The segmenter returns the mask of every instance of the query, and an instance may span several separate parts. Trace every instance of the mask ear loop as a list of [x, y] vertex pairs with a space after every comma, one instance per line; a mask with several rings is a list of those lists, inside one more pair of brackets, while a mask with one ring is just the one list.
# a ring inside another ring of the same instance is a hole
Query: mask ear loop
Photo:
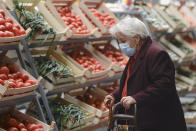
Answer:
[[120, 51], [120, 47], [119, 44], [120, 44], [119, 40], [115, 38], [116, 41], [119, 49]]

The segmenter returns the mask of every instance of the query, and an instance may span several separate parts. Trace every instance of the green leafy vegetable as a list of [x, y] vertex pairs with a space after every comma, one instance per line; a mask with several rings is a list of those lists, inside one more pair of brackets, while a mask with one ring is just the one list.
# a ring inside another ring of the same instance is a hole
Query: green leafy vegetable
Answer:
[[64, 78], [73, 77], [73, 75], [71, 69], [67, 66], [56, 61], [53, 61], [49, 58], [45, 56], [41, 56], [39, 57], [34, 57], [35, 64], [38, 70], [38, 73], [44, 77], [49, 75], [52, 74], [53, 74], [53, 75], [56, 79], [60, 78]]
[[25, 9], [25, 5], [24, 7], [23, 4], [19, 4], [18, 0], [14, 0], [15, 10], [15, 11], [19, 13], [19, 14], [18, 18], [19, 16], [20, 23], [23, 27], [24, 29], [28, 29], [30, 27], [32, 29], [27, 38], [31, 38], [35, 37], [37, 33], [43, 34], [54, 35], [53, 40], [55, 39], [56, 35], [56, 31], [52, 28], [47, 26], [41, 14], [39, 13], [34, 13], [30, 12]]

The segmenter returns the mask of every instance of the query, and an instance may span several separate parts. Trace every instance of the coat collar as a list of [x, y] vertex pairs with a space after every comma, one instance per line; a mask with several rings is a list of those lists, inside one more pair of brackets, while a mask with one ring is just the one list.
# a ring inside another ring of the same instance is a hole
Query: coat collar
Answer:
[[[152, 43], [152, 39], [149, 37], [147, 37], [144, 44], [143, 45], [140, 50], [137, 57], [136, 58], [136, 59], [133, 65], [130, 73], [130, 77], [132, 77], [139, 68], [140, 68], [142, 60], [145, 55], [148, 48], [151, 44]], [[132, 57], [129, 58], [129, 62], [130, 64], [130, 60]]]

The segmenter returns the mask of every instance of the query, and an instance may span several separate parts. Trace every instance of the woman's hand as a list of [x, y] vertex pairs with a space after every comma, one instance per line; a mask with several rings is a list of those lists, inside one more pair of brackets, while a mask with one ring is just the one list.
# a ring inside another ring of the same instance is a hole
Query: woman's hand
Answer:
[[129, 109], [131, 105], [136, 103], [136, 101], [133, 97], [129, 96], [125, 97], [124, 96], [121, 100], [121, 104], [123, 105], [126, 110], [128, 110]]
[[107, 95], [104, 100], [105, 105], [108, 107], [112, 106], [114, 103], [115, 98], [113, 96], [109, 95]]

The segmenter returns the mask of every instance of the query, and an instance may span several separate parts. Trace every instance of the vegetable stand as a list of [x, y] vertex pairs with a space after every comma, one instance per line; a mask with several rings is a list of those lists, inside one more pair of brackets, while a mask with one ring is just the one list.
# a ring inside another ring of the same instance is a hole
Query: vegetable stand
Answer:
[[[91, 100], [92, 95], [96, 98], [102, 98], [109, 93], [116, 87], [119, 85], [118, 81], [121, 77], [124, 66], [128, 58], [113, 47], [108, 46], [113, 38], [107, 35], [108, 31], [108, 23], [100, 17], [107, 16], [107, 20], [111, 20], [112, 24], [116, 23], [121, 16], [122, 15], [130, 15], [139, 16], [147, 26], [150, 32], [151, 26], [149, 29], [149, 21], [147, 21], [145, 15], [138, 11], [126, 12], [115, 12], [116, 17], [110, 12], [108, 10], [103, 1], [98, 2], [98, 3], [86, 0], [78, 5], [71, 3], [64, 3], [60, 0], [51, 0], [41, 1], [37, 0], [37, 2], [33, 3], [33, 8], [26, 9], [32, 13], [41, 13], [39, 19], [40, 20], [45, 22], [48, 28], [54, 29], [61, 34], [54, 39], [41, 31], [41, 33], [35, 34], [35, 39], [27, 39], [21, 41], [26, 60], [33, 76], [37, 79], [42, 75], [45, 81], [40, 83], [37, 89], [38, 95], [34, 92], [24, 94], [19, 96], [15, 95], [15, 99], [11, 98], [0, 101], [0, 107], [5, 107], [5, 106], [21, 104], [34, 100], [38, 109], [42, 121], [50, 123], [58, 118], [56, 110], [50, 105], [57, 105], [52, 103], [50, 98], [57, 95], [59, 96], [63, 93], [62, 98], [54, 98], [57, 99], [64, 99], [65, 104], [60, 106], [64, 109], [70, 108], [77, 109], [73, 106], [69, 107], [66, 102], [71, 103], [84, 110], [90, 114], [81, 126], [75, 125], [76, 127], [72, 130], [92, 130], [101, 126], [105, 126], [107, 123], [107, 110], [99, 108], [103, 100], [95, 99]], [[170, 55], [176, 63], [176, 67], [187, 64], [195, 58], [195, 52], [181, 36], [176, 35], [174, 40], [170, 38], [166, 37], [169, 34], [167, 30], [161, 30], [162, 35], [166, 35], [160, 39], [162, 44], [170, 51]], [[180, 87], [178, 91], [181, 92], [192, 90], [192, 86], [194, 86], [194, 79], [190, 79], [190, 75], [187, 75], [184, 68], [180, 73], [179, 71], [175, 81], [179, 81], [176, 88]], [[73, 12], [81, 17], [73, 16], [71, 17], [78, 18], [77, 24], [81, 25], [81, 21], [86, 26], [83, 31], [87, 28], [93, 32], [85, 34], [81, 29], [72, 26], [74, 22], [70, 22], [70, 17], [61, 12], [66, 10], [69, 13]], [[21, 62], [22, 67], [26, 69], [25, 63], [20, 51], [18, 41], [17, 42], [13, 42], [8, 45], [0, 44], [1, 49], [8, 50], [13, 49], [17, 51], [18, 57]], [[92, 71], [88, 68], [84, 64], [77, 60], [78, 56], [82, 56], [83, 53], [88, 55], [80, 59], [91, 60], [87, 63], [98, 61], [101, 64], [96, 64], [108, 68], [101, 71], [101, 67], [97, 67]], [[58, 74], [50, 70], [50, 63], [56, 67], [60, 67], [58, 71], [65, 71], [65, 74]], [[55, 130], [60, 130], [66, 127], [62, 127], [57, 120]], [[102, 46], [116, 52], [114, 54], [102, 50]], [[83, 98], [87, 92], [90, 101], [84, 101]], [[76, 57], [69, 55], [71, 51], [78, 53]], [[68, 68], [72, 69], [72, 75], [69, 74]], [[89, 6], [93, 6], [100, 11], [97, 11]], [[44, 74], [50, 73], [46, 79]], [[153, 35], [157, 32], [160, 30], [154, 30]], [[158, 16], [159, 14], [153, 8], [153, 10]], [[34, 9], [37, 5], [39, 11]], [[181, 81], [186, 77], [186, 82]], [[97, 103], [94, 106], [91, 102]], [[53, 88], [46, 90], [50, 86]], [[178, 34], [176, 31], [171, 33]], [[173, 25], [175, 30], [177, 26]], [[6, 51], [1, 54], [5, 55]], [[160, 16], [164, 22], [164, 19], [160, 15]], [[91, 19], [92, 23], [88, 21]], [[115, 61], [113, 57], [117, 58]], [[50, 17], [53, 19], [50, 21]], [[62, 128], [57, 128], [57, 126]], [[72, 129], [69, 125], [68, 127]], [[188, 25], [185, 21], [182, 22], [186, 23]]]

